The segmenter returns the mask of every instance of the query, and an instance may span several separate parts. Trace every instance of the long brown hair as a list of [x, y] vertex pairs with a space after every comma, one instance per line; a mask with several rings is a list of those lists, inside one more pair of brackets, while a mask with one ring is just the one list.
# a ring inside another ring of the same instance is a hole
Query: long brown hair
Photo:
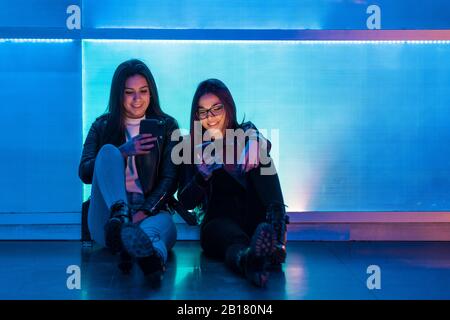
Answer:
[[168, 116], [161, 110], [156, 83], [150, 70], [145, 63], [137, 59], [131, 59], [120, 64], [116, 69], [112, 79], [107, 113], [107, 124], [104, 137], [104, 141], [107, 143], [118, 144], [125, 136], [125, 127], [124, 123], [125, 113], [123, 105], [123, 98], [126, 80], [135, 75], [140, 75], [144, 77], [148, 84], [150, 95], [150, 102], [145, 114], [147, 118], [152, 115], [157, 115]]

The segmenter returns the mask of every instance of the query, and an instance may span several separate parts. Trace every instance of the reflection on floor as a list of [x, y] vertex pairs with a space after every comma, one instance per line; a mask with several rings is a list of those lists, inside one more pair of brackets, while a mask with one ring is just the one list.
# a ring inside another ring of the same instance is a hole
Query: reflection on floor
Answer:
[[[153, 288], [144, 282], [142, 274], [136, 266], [130, 275], [123, 275], [116, 266], [117, 258], [104, 249], [96, 247], [83, 249], [79, 242], [55, 241], [51, 242], [3, 241], [0, 245], [0, 299], [274, 299], [450, 299], [450, 242], [290, 242], [288, 246], [288, 260], [282, 271], [272, 273], [267, 289], [256, 288], [243, 279], [229, 271], [222, 263], [205, 257], [197, 241], [179, 241], [171, 253], [166, 274], [159, 288]], [[81, 271], [81, 289], [68, 290], [67, 285], [69, 265], [78, 265]], [[371, 275], [366, 272], [370, 265], [379, 265], [381, 273], [381, 289], [368, 290], [367, 280]]]

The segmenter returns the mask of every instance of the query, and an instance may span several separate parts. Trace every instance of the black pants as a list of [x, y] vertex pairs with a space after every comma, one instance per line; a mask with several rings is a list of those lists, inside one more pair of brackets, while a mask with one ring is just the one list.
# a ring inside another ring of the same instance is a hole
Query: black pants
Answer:
[[[278, 175], [260, 175], [260, 167], [247, 173], [247, 188], [246, 211], [241, 213], [244, 217], [237, 219], [234, 212], [226, 215], [222, 214], [206, 220], [201, 229], [201, 245], [206, 255], [220, 259], [225, 259], [226, 264], [233, 268], [233, 262], [229, 260], [241, 249], [249, 246], [251, 238], [258, 224], [262, 222], [266, 221], [266, 210], [268, 205], [273, 203], [282, 204], [284, 203]], [[221, 208], [222, 211], [227, 208]]]

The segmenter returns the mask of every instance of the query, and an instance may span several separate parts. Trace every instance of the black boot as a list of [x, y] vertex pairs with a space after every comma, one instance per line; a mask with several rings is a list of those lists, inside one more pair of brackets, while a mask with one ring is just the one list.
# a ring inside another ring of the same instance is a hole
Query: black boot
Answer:
[[131, 256], [132, 255], [129, 255], [127, 251], [123, 250], [122, 250], [119, 257], [119, 261], [118, 266], [122, 273], [126, 275], [130, 274], [133, 266], [133, 260]]
[[137, 263], [143, 272], [146, 279], [153, 286], [159, 286], [165, 269], [164, 260], [158, 252], [153, 246], [153, 242], [140, 226], [129, 222], [128, 224], [124, 225], [121, 231], [121, 238], [124, 249], [128, 254], [136, 259]]
[[250, 246], [246, 247], [242, 245], [233, 245], [227, 250], [226, 261], [232, 270], [243, 275], [253, 284], [259, 287], [265, 287], [268, 280], [269, 274], [267, 270], [267, 265], [274, 249], [275, 243], [275, 239], [273, 229], [268, 223], [261, 223], [257, 228], [252, 238]]
[[110, 218], [104, 227], [105, 233], [105, 241], [106, 247], [110, 248], [113, 253], [117, 253], [122, 250], [122, 246], [120, 234], [121, 230], [123, 224], [129, 223], [132, 220], [130, 211], [127, 205], [123, 201], [119, 201], [111, 206], [110, 211]]
[[148, 284], [155, 288], [160, 286], [162, 281], [165, 270], [165, 265], [161, 256], [155, 251], [152, 255], [145, 257], [137, 258], [137, 263], [141, 269]]
[[282, 204], [270, 204], [267, 210], [267, 222], [271, 224], [273, 228], [275, 233], [276, 243], [274, 252], [271, 258], [271, 263], [276, 266], [281, 264], [285, 262], [286, 256], [287, 229], [285, 225], [289, 223], [289, 217], [290, 216], [286, 215], [285, 206]]

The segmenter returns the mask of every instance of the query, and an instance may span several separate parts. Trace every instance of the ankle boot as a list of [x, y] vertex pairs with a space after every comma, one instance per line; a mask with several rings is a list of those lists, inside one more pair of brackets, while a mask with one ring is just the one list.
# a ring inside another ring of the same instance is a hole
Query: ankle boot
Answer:
[[128, 223], [122, 227], [121, 234], [121, 239], [124, 250], [129, 255], [134, 258], [142, 271], [148, 283], [154, 286], [158, 286], [162, 279], [163, 274], [165, 270], [165, 263], [161, 254], [153, 246], [154, 239], [151, 239], [140, 226], [132, 223]]
[[111, 206], [110, 211], [110, 218], [106, 224], [104, 228], [105, 232], [105, 241], [106, 247], [110, 248], [113, 253], [117, 253], [121, 251], [122, 247], [120, 233], [122, 225], [131, 221], [132, 221], [131, 213], [126, 203], [122, 201], [118, 201]]
[[267, 222], [273, 226], [276, 241], [274, 253], [271, 257], [271, 263], [274, 265], [279, 265], [285, 262], [286, 256], [287, 229], [285, 225], [289, 223], [289, 217], [290, 216], [286, 215], [285, 206], [282, 204], [270, 204], [267, 210]]
[[163, 259], [155, 249], [153, 254], [149, 256], [137, 258], [137, 263], [142, 271], [147, 283], [153, 287], [159, 287], [162, 281], [164, 272], [166, 268]]
[[251, 248], [249, 247], [242, 250], [238, 253], [236, 262], [241, 273], [253, 284], [259, 287], [265, 287], [268, 280], [269, 274], [265, 268], [266, 262], [262, 259], [256, 256], [251, 252]]
[[227, 258], [228, 263], [233, 270], [243, 275], [253, 284], [259, 287], [265, 287], [268, 280], [269, 274], [266, 268], [270, 257], [273, 253], [275, 243], [273, 229], [268, 223], [262, 223], [257, 228], [253, 236], [249, 247], [245, 247], [241, 245], [234, 245], [227, 250]]

